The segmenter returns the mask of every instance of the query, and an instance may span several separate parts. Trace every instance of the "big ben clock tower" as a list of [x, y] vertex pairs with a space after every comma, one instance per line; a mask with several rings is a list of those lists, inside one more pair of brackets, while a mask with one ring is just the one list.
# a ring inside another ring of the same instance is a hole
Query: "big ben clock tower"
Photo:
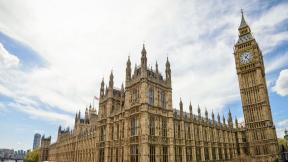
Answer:
[[241, 11], [242, 17], [240, 25], [238, 29], [239, 31], [239, 37], [237, 42], [234, 48], [234, 54], [239, 84], [243, 110], [248, 141], [249, 152], [251, 157], [257, 161], [273, 161], [277, 158], [278, 150], [278, 146], [276, 133], [275, 128], [273, 122], [269, 99], [266, 82], [265, 75], [265, 71], [262, 53], [256, 41], [251, 33], [251, 29], [247, 24], [245, 20], [243, 15], [243, 11]]

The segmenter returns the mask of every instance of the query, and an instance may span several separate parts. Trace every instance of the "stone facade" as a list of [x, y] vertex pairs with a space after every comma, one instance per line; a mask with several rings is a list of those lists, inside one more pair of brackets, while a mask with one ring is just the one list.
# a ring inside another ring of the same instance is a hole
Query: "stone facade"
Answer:
[[[241, 70], [241, 66], [238, 66], [241, 52], [237, 49], [244, 43], [240, 42], [235, 45], [235, 56], [245, 119], [246, 125], [238, 126], [237, 118], [233, 123], [232, 115], [229, 110], [227, 121], [223, 115], [222, 120], [219, 114], [215, 115], [212, 111], [210, 119], [206, 109], [205, 115], [201, 117], [201, 109], [198, 104], [197, 108], [198, 115], [192, 114], [192, 104], [188, 105], [190, 112], [184, 112], [182, 100], [180, 98], [179, 109], [172, 109], [172, 88], [170, 63], [167, 57], [165, 72], [165, 78], [158, 70], [158, 64], [156, 63], [155, 70], [147, 67], [147, 54], [144, 44], [141, 53], [141, 64], [135, 67], [132, 74], [131, 62], [129, 57], [126, 66], [126, 80], [124, 85], [119, 89], [114, 87], [114, 76], [111, 72], [108, 85], [106, 87], [103, 79], [100, 88], [99, 112], [93, 107], [86, 108], [85, 117], [81, 118], [80, 112], [75, 115], [75, 124], [73, 130], [59, 128], [58, 133], [58, 137], [56, 143], [49, 145], [49, 153], [48, 160], [60, 162], [187, 162], [210, 161], [271, 161], [275, 159], [275, 155], [274, 144], [276, 135], [272, 120], [265, 80], [265, 77], [257, 78], [247, 77], [252, 82], [263, 81], [261, 93], [264, 97], [265, 103], [260, 112], [265, 118], [266, 125], [259, 128], [265, 129], [268, 134], [266, 138], [269, 142], [263, 139], [254, 142], [250, 132], [257, 128], [251, 128], [249, 117], [250, 110], [247, 110], [245, 101], [247, 97], [242, 95], [246, 82], [242, 82]], [[266, 147], [270, 143], [269, 152], [261, 152], [261, 160], [254, 151], [257, 144]], [[255, 70], [263, 73], [264, 65], [262, 65]], [[241, 32], [243, 23], [241, 23], [239, 30]], [[41, 150], [45, 150], [46, 146], [41, 146]], [[252, 120], [254, 123], [259, 121]], [[260, 96], [260, 93], [254, 94]]]

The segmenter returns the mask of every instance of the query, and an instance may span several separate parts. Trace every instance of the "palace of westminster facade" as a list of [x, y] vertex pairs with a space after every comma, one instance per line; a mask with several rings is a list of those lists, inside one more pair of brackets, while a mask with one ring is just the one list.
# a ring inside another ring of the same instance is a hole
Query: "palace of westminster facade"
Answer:
[[90, 106], [85, 112], [85, 118], [81, 118], [80, 112], [76, 114], [74, 130], [59, 128], [57, 141], [51, 145], [51, 137], [47, 138], [43, 137], [41, 141], [40, 156], [40, 161], [73, 162], [188, 162], [211, 161], [243, 161], [268, 162], [277, 160], [278, 148], [277, 137], [272, 117], [266, 83], [264, 66], [262, 53], [245, 20], [242, 12], [242, 19], [239, 29], [239, 38], [234, 48], [234, 54], [245, 122], [245, 126], [238, 126], [237, 118], [233, 121], [230, 111], [226, 122], [225, 117], [215, 116], [213, 111], [209, 119], [207, 110], [202, 118], [200, 107], [197, 107], [198, 115], [192, 114], [192, 106], [189, 104], [189, 112], [184, 112], [181, 98], [178, 110], [172, 108], [171, 68], [168, 58], [166, 62], [165, 77], [158, 71], [158, 64], [154, 70], [147, 67], [146, 51], [144, 45], [141, 54], [141, 66], [135, 66], [133, 74], [129, 57], [127, 63], [125, 88], [122, 84], [121, 90], [114, 87], [113, 74], [111, 73], [108, 86], [102, 81], [100, 90], [99, 105], [99, 112]]

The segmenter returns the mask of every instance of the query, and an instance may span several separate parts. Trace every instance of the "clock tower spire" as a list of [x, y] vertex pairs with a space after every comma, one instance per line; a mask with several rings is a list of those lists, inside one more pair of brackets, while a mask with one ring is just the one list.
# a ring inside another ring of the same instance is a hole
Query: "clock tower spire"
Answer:
[[240, 25], [238, 29], [239, 33], [239, 37], [237, 42], [234, 48], [234, 55], [239, 84], [241, 98], [246, 130], [248, 139], [248, 148], [249, 152], [253, 159], [262, 160], [267, 160], [272, 161], [277, 159], [278, 150], [278, 146], [276, 133], [275, 128], [273, 122], [269, 99], [265, 76], [265, 71], [262, 53], [256, 41], [252, 35], [250, 28], [246, 21], [244, 17], [243, 10], [241, 10], [242, 16]]

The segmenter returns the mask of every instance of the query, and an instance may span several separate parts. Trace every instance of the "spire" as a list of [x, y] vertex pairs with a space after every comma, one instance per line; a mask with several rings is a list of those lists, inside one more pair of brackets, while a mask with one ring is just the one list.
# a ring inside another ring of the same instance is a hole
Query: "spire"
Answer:
[[158, 68], [158, 64], [156, 60], [156, 73], [158, 74], [159, 73]]
[[217, 116], [218, 122], [219, 124], [220, 122], [220, 117], [219, 112]]
[[128, 58], [126, 66], [126, 82], [130, 80], [131, 80], [131, 65], [130, 56], [128, 56]]
[[208, 112], [206, 106], [205, 108], [205, 115], [207, 121], [208, 119]]
[[223, 120], [223, 124], [226, 125], [226, 122], [224, 114], [222, 118]]
[[166, 64], [166, 68], [165, 72], [166, 76], [166, 81], [168, 81], [171, 85], [171, 72], [170, 63], [168, 58], [167, 56]]
[[230, 111], [230, 107], [229, 109], [228, 118], [228, 123], [229, 127], [233, 128], [231, 127], [233, 127], [233, 122], [232, 115]]
[[113, 89], [114, 81], [113, 82], [114, 76], [113, 75], [113, 71], [111, 70], [110, 78], [109, 83], [109, 88]]
[[[250, 28], [246, 22], [244, 16], [243, 9], [241, 9], [241, 20], [240, 25], [238, 29], [239, 33], [239, 38], [243, 38], [239, 40], [238, 39], [238, 43], [241, 43], [246, 42], [254, 38], [253, 37], [251, 34], [251, 32]], [[246, 37], [241, 37], [244, 36]]]
[[100, 98], [104, 96], [104, 85], [105, 87], [104, 82], [104, 77], [101, 82], [100, 94]]
[[58, 135], [61, 131], [61, 125], [59, 125], [58, 130]]
[[143, 70], [143, 72], [146, 71], [147, 67], [147, 56], [146, 56], [147, 54], [144, 43], [143, 46], [141, 53], [141, 67]]
[[213, 109], [212, 112], [212, 116], [211, 114], [212, 118], [212, 120], [214, 124], [215, 120]]
[[122, 82], [121, 87], [121, 92], [124, 93], [124, 84]]
[[241, 9], [241, 13], [242, 17], [241, 18], [241, 22], [239, 27], [240, 28], [238, 29], [243, 28], [247, 26], [248, 26], [245, 20], [244, 15], [243, 9]]
[[201, 110], [199, 104], [198, 105], [198, 115], [200, 118], [201, 114]]
[[190, 101], [189, 107], [190, 117], [191, 120], [193, 116], [192, 108], [192, 105]]
[[179, 102], [180, 110], [180, 116], [182, 119], [183, 115], [183, 103], [181, 97], [180, 100], [180, 104]]
[[238, 121], [236, 115], [235, 118], [235, 127], [238, 128]]
[[142, 52], [141, 50], [142, 58], [144, 55], [145, 57], [147, 53], [145, 48], [145, 44], [143, 42]]

